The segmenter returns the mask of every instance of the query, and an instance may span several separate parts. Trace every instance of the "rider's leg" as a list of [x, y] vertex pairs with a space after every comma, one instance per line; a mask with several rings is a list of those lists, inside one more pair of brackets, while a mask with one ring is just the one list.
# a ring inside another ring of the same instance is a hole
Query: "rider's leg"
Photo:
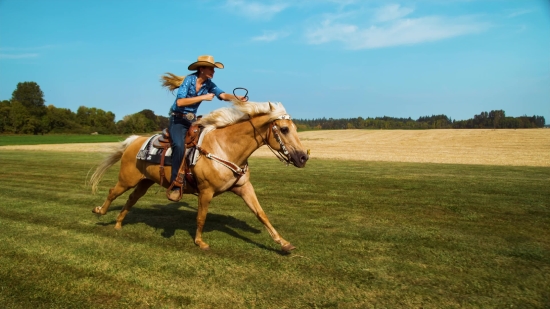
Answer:
[[[179, 168], [182, 162], [185, 151], [185, 136], [191, 124], [188, 119], [176, 117], [172, 115], [170, 118], [170, 122], [169, 131], [171, 138], [172, 157], [171, 180], [171, 184], [176, 180]], [[177, 191], [178, 187], [174, 187]]]

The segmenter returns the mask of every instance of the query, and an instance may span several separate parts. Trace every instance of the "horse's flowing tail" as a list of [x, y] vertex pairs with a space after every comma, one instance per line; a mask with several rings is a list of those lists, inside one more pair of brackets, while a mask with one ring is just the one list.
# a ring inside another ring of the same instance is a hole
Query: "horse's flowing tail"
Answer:
[[177, 90], [184, 80], [186, 76], [178, 76], [174, 74], [170, 73], [165, 73], [165, 75], [161, 76], [161, 80], [162, 86], [168, 89], [169, 90], [173, 92], [176, 88]]
[[99, 183], [103, 176], [107, 170], [121, 159], [124, 152], [129, 145], [136, 140], [139, 136], [135, 135], [131, 135], [133, 136], [128, 137], [125, 141], [121, 142], [118, 148], [98, 165], [95, 171], [90, 178], [90, 184], [92, 188], [92, 193], [97, 193]]

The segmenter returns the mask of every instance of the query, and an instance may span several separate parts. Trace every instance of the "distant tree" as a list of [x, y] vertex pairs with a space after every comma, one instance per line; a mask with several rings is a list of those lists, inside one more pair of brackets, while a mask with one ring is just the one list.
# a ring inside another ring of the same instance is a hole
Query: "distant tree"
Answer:
[[169, 127], [169, 118], [167, 117], [156, 115], [153, 111], [148, 109], [143, 110], [138, 113], [141, 114], [147, 118], [150, 122], [147, 126], [152, 131], [148, 131], [146, 132], [159, 131]]
[[45, 133], [45, 129], [42, 121], [43, 117], [39, 118], [34, 116], [30, 116], [25, 124], [23, 131], [23, 133], [28, 134], [32, 134], [36, 135], [39, 134], [43, 134]]
[[[421, 125], [421, 127], [427, 127], [437, 129], [445, 128], [449, 128], [452, 126], [452, 122], [451, 118], [443, 114], [439, 115], [436, 115], [419, 117], [417, 120], [418, 123], [424, 124], [426, 125]], [[405, 120], [400, 120], [403, 121]]]
[[57, 108], [50, 104], [47, 108], [47, 113], [43, 121], [46, 128], [47, 132], [64, 133], [68, 133], [79, 132], [80, 125], [76, 121], [76, 115], [69, 109], [61, 108]]
[[151, 123], [154, 128], [153, 131], [157, 131], [162, 129], [159, 126], [159, 119], [157, 115], [151, 110], [147, 109], [145, 109], [139, 112], [139, 113], [145, 116]]
[[6, 132], [10, 132], [9, 130], [11, 124], [10, 120], [10, 116], [11, 102], [7, 100], [4, 100], [0, 102], [0, 133]]
[[144, 115], [145, 117], [154, 122], [156, 122], [157, 118], [157, 117], [153, 111], [148, 109], [145, 109], [139, 112], [139, 113]]
[[117, 123], [118, 130], [120, 133], [129, 134], [143, 133], [152, 132], [156, 130], [156, 126], [150, 119], [146, 118], [143, 114], [139, 113], [134, 114], [125, 116], [122, 120]]
[[25, 126], [30, 117], [29, 113], [27, 109], [23, 104], [18, 101], [12, 101], [10, 110], [9, 115], [9, 120], [11, 127], [11, 131], [16, 134], [27, 133]]
[[489, 126], [490, 126], [489, 121], [489, 114], [486, 112], [482, 112], [478, 115], [474, 115], [474, 117], [472, 123], [473, 124], [472, 128], [483, 128]]
[[114, 121], [116, 116], [111, 112], [105, 112], [104, 110], [95, 108], [89, 108], [84, 106], [80, 106], [77, 111], [76, 116], [76, 122], [81, 125], [83, 130], [90, 132], [98, 132], [102, 134], [114, 133], [117, 131], [117, 127]]
[[502, 127], [501, 120], [504, 120], [505, 116], [505, 111], [503, 110], [493, 110], [489, 113], [488, 117], [492, 123], [494, 129]]
[[535, 122], [537, 127], [541, 128], [545, 127], [545, 118], [542, 116], [532, 116], [535, 118]]
[[158, 116], [159, 124], [158, 126], [159, 130], [163, 130], [164, 128], [168, 128], [169, 126], [169, 118], [167, 117], [162, 116]]
[[29, 114], [35, 117], [40, 118], [46, 114], [46, 109], [45, 104], [44, 95], [38, 84], [34, 82], [21, 82], [17, 84], [17, 88], [13, 91], [11, 101], [17, 101], [21, 103], [27, 110]]

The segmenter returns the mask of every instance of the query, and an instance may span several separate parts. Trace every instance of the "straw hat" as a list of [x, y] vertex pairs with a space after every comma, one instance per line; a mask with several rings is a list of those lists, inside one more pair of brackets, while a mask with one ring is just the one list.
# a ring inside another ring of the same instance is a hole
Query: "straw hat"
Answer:
[[221, 69], [225, 68], [223, 64], [219, 62], [214, 62], [214, 57], [209, 55], [202, 55], [200, 56], [199, 56], [197, 61], [189, 65], [188, 69], [191, 70], [196, 70], [200, 67], [202, 66], [215, 67]]

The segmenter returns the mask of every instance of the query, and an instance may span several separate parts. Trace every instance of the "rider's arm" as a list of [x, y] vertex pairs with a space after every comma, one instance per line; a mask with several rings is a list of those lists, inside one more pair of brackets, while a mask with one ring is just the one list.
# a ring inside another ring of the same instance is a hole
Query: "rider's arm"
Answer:
[[219, 95], [220, 99], [221, 99], [225, 101], [230, 101], [234, 99], [236, 99], [234, 95], [225, 93], [222, 93]]
[[194, 85], [191, 83], [192, 75], [188, 75], [184, 80], [180, 86], [178, 90], [177, 95], [176, 106], [181, 107], [186, 106], [201, 102], [205, 100], [212, 100], [212, 94], [207, 94], [199, 96], [186, 98], [189, 92], [189, 88]]
[[[201, 102], [208, 99], [209, 94], [205, 94], [200, 96], [188, 98], [181, 98], [177, 99], [176, 103], [178, 107], [181, 107], [191, 105], [196, 103]], [[210, 97], [212, 96], [211, 94]]]

